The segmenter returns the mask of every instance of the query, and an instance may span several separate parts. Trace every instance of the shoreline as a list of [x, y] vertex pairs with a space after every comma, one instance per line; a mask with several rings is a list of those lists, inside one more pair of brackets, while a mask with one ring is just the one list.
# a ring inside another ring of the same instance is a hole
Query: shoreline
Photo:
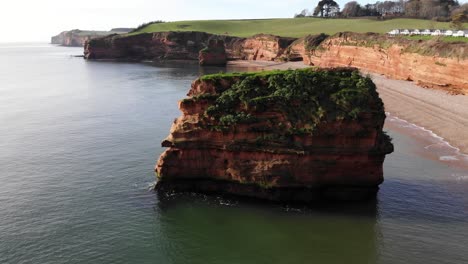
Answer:
[[[460, 95], [451, 95], [446, 92], [439, 90], [421, 87], [412, 82], [408, 81], [390, 79], [382, 75], [378, 74], [363, 72], [370, 76], [376, 85], [379, 93], [385, 105], [386, 111], [399, 118], [414, 124], [437, 135], [464, 154], [468, 154], [468, 96]], [[227, 67], [238, 68], [243, 68], [263, 70], [281, 70], [305, 68], [310, 67], [300, 62], [286, 62], [282, 63], [265, 61], [229, 61]]]

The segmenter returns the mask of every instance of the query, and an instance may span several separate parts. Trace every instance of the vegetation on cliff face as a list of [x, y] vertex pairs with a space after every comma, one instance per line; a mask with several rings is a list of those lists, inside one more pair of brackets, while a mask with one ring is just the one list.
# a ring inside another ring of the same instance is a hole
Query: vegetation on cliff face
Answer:
[[[201, 76], [201, 80], [213, 82], [217, 90], [215, 95], [200, 95], [189, 100], [198, 100], [202, 97], [213, 103], [206, 111], [205, 116], [214, 123], [213, 129], [229, 130], [242, 123], [256, 123], [261, 125], [252, 125], [252, 129], [260, 131], [267, 131], [275, 135], [312, 134], [317, 126], [322, 122], [329, 122], [339, 120], [357, 120], [362, 112], [373, 113], [377, 116], [384, 114], [383, 105], [370, 78], [362, 77], [356, 69], [343, 68], [332, 70], [308, 69], [281, 71], [271, 71], [252, 73], [236, 73]], [[282, 117], [277, 120], [271, 117], [266, 120], [259, 120], [256, 118], [266, 112], [275, 113]], [[234, 83], [229, 87], [221, 85], [220, 81]]]
[[322, 33], [318, 35], [309, 35], [303, 38], [305, 50], [308, 52], [315, 50], [318, 46], [319, 47], [322, 42], [330, 36], [327, 35]]

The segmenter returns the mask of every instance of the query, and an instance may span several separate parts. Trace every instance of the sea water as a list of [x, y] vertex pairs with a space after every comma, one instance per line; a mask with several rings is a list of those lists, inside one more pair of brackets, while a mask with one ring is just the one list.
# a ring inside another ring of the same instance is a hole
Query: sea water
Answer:
[[408, 263], [417, 264], [468, 263], [468, 168], [463, 163], [463, 156], [444, 146], [444, 141], [419, 128], [390, 115], [386, 128], [393, 138], [396, 151], [387, 157], [384, 166], [385, 180], [375, 202], [355, 204], [325, 204], [311, 207], [263, 204], [192, 194], [161, 198], [151, 188], [156, 180], [153, 170], [156, 159], [164, 150], [159, 143], [168, 135], [173, 120], [180, 115], [176, 101], [185, 97], [192, 81], [201, 74], [227, 70], [222, 68], [200, 68], [196, 65], [184, 63], [151, 65], [133, 63], [89, 62], [71, 55], [81, 55], [83, 49], [51, 46], [47, 44], [17, 44], [0, 44], [0, 263], [270, 263]]

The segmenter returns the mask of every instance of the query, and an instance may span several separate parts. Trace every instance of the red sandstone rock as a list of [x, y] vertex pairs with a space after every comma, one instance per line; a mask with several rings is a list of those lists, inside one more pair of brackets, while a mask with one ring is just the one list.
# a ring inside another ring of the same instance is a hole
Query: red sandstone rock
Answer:
[[202, 32], [158, 32], [154, 33], [149, 33], [127, 36], [122, 36], [114, 35], [89, 41], [85, 46], [84, 56], [89, 59], [114, 59], [137, 60], [198, 60], [200, 51], [207, 46], [209, 40], [214, 38], [228, 41], [230, 43], [234, 43], [233, 37], [224, 36], [218, 38], [214, 35]]
[[89, 59], [164, 60], [176, 59], [185, 60], [194, 60], [201, 59], [201, 64], [211, 61], [222, 64], [224, 60], [222, 53], [209, 53], [200, 55], [199, 51], [206, 47], [210, 38], [224, 41], [227, 60], [242, 59], [240, 60], [293, 61], [303, 60], [305, 64], [325, 67], [346, 66], [352, 66], [371, 72], [383, 74], [391, 78], [407, 80], [412, 80], [423, 86], [438, 87], [451, 92], [460, 93], [468, 93], [468, 78], [466, 78], [468, 66], [468, 49], [466, 43], [447, 43], [439, 41], [416, 41], [389, 37], [376, 34], [341, 33], [325, 39], [326, 35], [310, 35], [300, 39], [288, 38], [262, 34], [247, 38], [216, 35], [200, 32], [162, 32], [125, 36], [114, 35], [88, 41], [85, 47], [85, 57]]
[[[159, 32], [125, 36], [112, 35], [102, 38], [94, 39], [86, 43], [84, 52], [87, 59], [119, 59], [142, 60], [168, 60], [172, 59], [191, 60], [197, 60], [199, 57], [199, 52], [208, 45], [209, 40], [223, 41], [225, 44], [226, 59], [268, 60], [269, 61], [277, 59], [282, 55], [285, 50], [295, 39], [262, 34], [254, 36], [250, 38], [242, 38], [220, 35], [215, 35], [202, 32]], [[211, 55], [213, 60], [217, 60], [222, 61], [224, 56], [217, 54], [206, 54], [208, 60]], [[206, 59], [202, 55], [201, 59]]]
[[422, 41], [420, 42], [403, 39], [392, 39], [388, 37], [376, 34], [341, 33], [327, 39], [308, 56], [303, 56], [306, 64], [324, 67], [332, 67], [347, 66], [356, 67], [370, 72], [382, 74], [394, 79], [411, 80], [423, 85], [440, 87], [445, 90], [454, 90], [459, 93], [468, 93], [468, 45], [464, 43], [451, 43]]
[[297, 39], [293, 38], [286, 38], [272, 35], [264, 34], [259, 34], [249, 38], [247, 38], [243, 44], [243, 49], [244, 59], [249, 60], [256, 60], [273, 61], [277, 59], [281, 56], [291, 43], [292, 43]]
[[285, 51], [282, 56], [282, 59], [286, 61], [303, 61], [310, 62], [310, 57], [312, 52], [329, 36], [325, 34], [321, 34], [317, 35], [308, 35], [302, 38], [295, 40]]
[[[209, 95], [215, 98], [223, 91], [230, 89], [239, 79], [234, 77], [215, 80], [198, 80], [194, 82], [189, 93], [189, 99], [181, 101], [178, 105], [183, 114], [173, 124], [169, 137], [163, 142], [163, 146], [169, 148], [161, 156], [155, 168], [159, 176], [158, 188], [165, 190], [195, 191], [225, 193], [282, 201], [308, 201], [321, 198], [360, 199], [374, 195], [383, 180], [382, 164], [386, 155], [394, 149], [382, 131], [385, 117], [380, 99], [376, 96], [367, 98], [371, 112], [361, 112], [357, 120], [342, 120], [329, 117], [328, 121], [323, 120], [312, 134], [303, 134], [291, 135], [287, 141], [271, 139], [259, 142], [259, 138], [263, 139], [269, 132], [261, 128], [284, 124], [283, 132], [300, 124], [307, 128], [309, 120], [291, 122], [286, 113], [275, 108], [274, 103], [265, 111], [249, 110], [259, 120], [265, 120], [246, 124], [238, 124], [227, 130], [212, 129], [217, 123], [206, 116], [206, 110], [215, 103]], [[265, 78], [261, 83], [268, 85]]]
[[206, 66], [211, 65], [226, 65], [227, 61], [227, 53], [226, 55], [225, 45], [223, 40], [219, 40], [211, 39], [208, 44], [207, 47], [199, 52], [199, 64], [202, 65]]

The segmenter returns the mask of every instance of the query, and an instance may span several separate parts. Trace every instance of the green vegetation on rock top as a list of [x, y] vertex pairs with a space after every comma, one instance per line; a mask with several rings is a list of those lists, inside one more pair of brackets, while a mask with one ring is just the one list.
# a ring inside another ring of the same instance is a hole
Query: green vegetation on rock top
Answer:
[[[333, 19], [311, 18], [300, 18], [296, 19], [263, 19], [241, 20], [214, 20], [182, 21], [150, 24], [131, 34], [170, 31], [201, 31], [214, 34], [227, 34], [232, 36], [247, 37], [260, 33], [271, 34], [287, 37], [302, 37], [311, 34], [318, 34], [323, 33], [331, 35], [340, 32], [348, 31], [355, 32], [368, 32], [385, 33], [396, 28], [406, 28], [410, 29], [417, 28], [429, 28], [448, 29], [451, 25], [447, 22], [434, 22], [429, 20], [415, 19], [392, 19], [383, 21], [379, 20], [363, 18], [349, 19]], [[468, 23], [465, 23], [465, 27], [468, 27]]]
[[237, 72], [227, 73], [211, 74], [200, 77], [200, 80], [204, 81], [213, 80], [236, 78], [242, 79], [249, 76], [254, 77], [266, 77], [270, 75], [281, 74], [288, 72], [289, 71], [276, 70], [272, 70], [270, 71], [250, 72], [240, 72], [242, 73]]
[[[211, 98], [212, 104], [206, 111], [207, 117], [219, 124], [215, 129], [225, 130], [237, 124], [257, 122], [256, 118], [264, 112], [275, 112], [284, 117], [283, 121], [268, 119], [267, 123], [257, 127], [253, 124], [252, 128], [272, 134], [276, 137], [280, 137], [295, 134], [313, 133], [316, 127], [322, 122], [327, 122], [339, 120], [353, 120], [358, 118], [362, 112], [373, 113], [374, 117], [383, 120], [384, 116], [383, 104], [378, 95], [375, 86], [370, 78], [362, 77], [356, 69], [342, 68], [332, 70], [310, 69], [279, 71], [270, 71], [251, 73], [235, 73], [208, 75], [201, 77], [201, 81], [212, 81], [217, 89], [215, 97]], [[222, 85], [221, 82], [231, 82], [231, 86]]]

